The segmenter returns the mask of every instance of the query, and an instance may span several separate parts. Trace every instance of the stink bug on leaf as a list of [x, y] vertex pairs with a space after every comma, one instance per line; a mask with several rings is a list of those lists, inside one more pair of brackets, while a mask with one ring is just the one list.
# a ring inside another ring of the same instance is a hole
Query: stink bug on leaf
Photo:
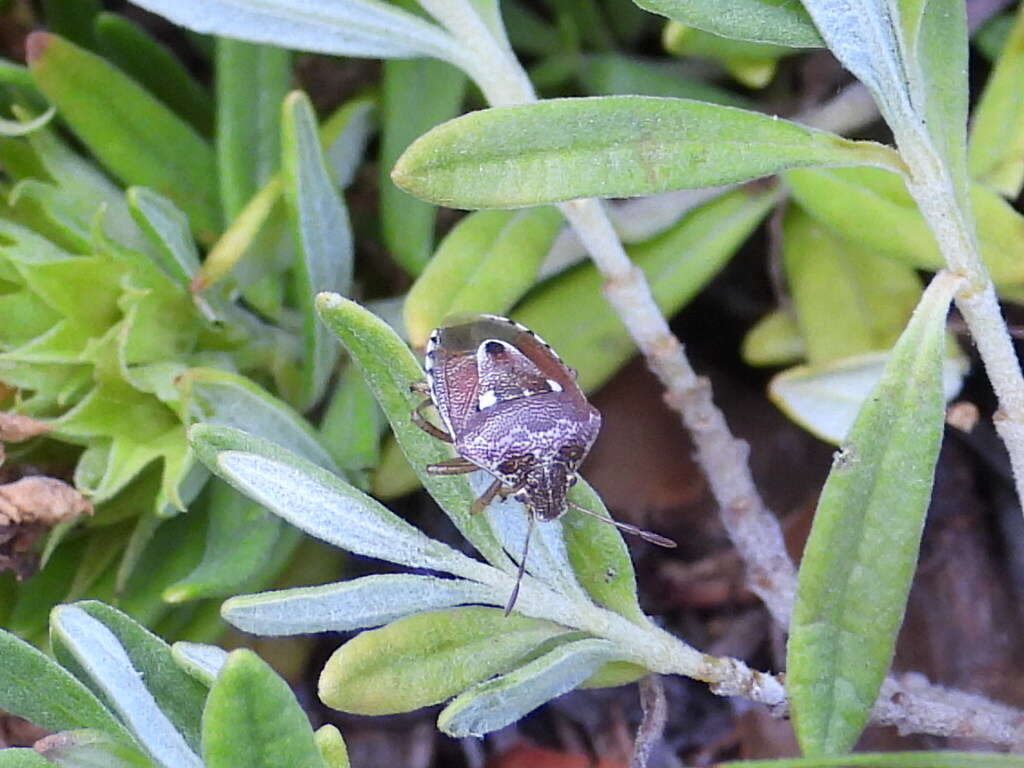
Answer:
[[[430, 397], [412, 412], [413, 422], [440, 440], [452, 443], [458, 457], [426, 467], [434, 475], [464, 474], [483, 469], [495, 479], [473, 505], [472, 513], [480, 513], [496, 496], [512, 496], [526, 506], [530, 520], [516, 584], [506, 608], [506, 614], [512, 610], [524, 571], [533, 522], [557, 519], [570, 506], [661, 546], [675, 547], [673, 541], [636, 527], [601, 517], [566, 500], [569, 488], [577, 481], [577, 470], [596, 439], [602, 421], [599, 412], [588, 401], [576, 382], [574, 373], [543, 340], [522, 325], [494, 315], [480, 315], [433, 330], [428, 343], [425, 361], [427, 381], [413, 388]], [[433, 405], [447, 431], [428, 422], [422, 413], [425, 407]]]

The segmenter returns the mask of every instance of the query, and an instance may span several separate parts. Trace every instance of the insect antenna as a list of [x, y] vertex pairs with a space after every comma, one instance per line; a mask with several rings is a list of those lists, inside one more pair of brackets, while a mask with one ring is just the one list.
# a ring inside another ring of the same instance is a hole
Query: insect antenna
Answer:
[[525, 570], [530, 541], [533, 530], [535, 519], [533, 514], [528, 513], [528, 526], [521, 560], [519, 566], [515, 585], [505, 608], [504, 613], [506, 617], [511, 613], [517, 599], [519, 592], [521, 583]]
[[617, 521], [613, 519], [604, 517], [596, 513], [586, 509], [568, 500], [567, 505], [579, 512], [580, 512], [612, 525], [628, 533], [638, 536], [646, 541], [659, 546], [667, 548], [676, 548], [678, 543], [668, 538], [630, 524]]

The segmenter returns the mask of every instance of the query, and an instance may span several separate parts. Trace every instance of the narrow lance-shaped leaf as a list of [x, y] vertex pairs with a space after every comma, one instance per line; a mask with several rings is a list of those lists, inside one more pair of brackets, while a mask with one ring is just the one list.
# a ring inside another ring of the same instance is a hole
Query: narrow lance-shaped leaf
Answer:
[[300, 262], [296, 270], [297, 282], [296, 289], [301, 303], [306, 352], [302, 388], [299, 398], [302, 409], [312, 407], [322, 395], [333, 369], [338, 350], [328, 331], [318, 319], [314, 306], [314, 295], [320, 291], [348, 292], [352, 280], [353, 258], [352, 234], [345, 205], [328, 172], [319, 141], [316, 118], [308, 96], [295, 91], [284, 101], [282, 129], [284, 191], [294, 229]]
[[[158, 709], [192, 748], [198, 749], [200, 733], [200, 711], [206, 695], [206, 688], [174, 664], [170, 647], [161, 639], [119, 610], [101, 602], [89, 600], [57, 608], [53, 616], [51, 638], [54, 654], [63, 665], [80, 677], [115, 706], [124, 719], [126, 714], [119, 708], [128, 700], [121, 700], [115, 688], [115, 676], [129, 673], [138, 674]], [[86, 647], [96, 648], [92, 643], [101, 642], [105, 632], [122, 650], [129, 666], [119, 662], [116, 669], [83, 659]], [[145, 735], [137, 731], [136, 735], [145, 743], [148, 736], [161, 739], [158, 728]], [[94, 620], [91, 625], [84, 617]], [[71, 627], [83, 629], [81, 633]]]
[[168, 197], [187, 214], [194, 233], [202, 241], [210, 243], [220, 228], [220, 210], [216, 192], [216, 168], [212, 149], [194, 130], [139, 85], [101, 58], [54, 35], [37, 31], [28, 37], [27, 56], [34, 81], [77, 135], [109, 170], [127, 184], [147, 186]]
[[251, 651], [244, 649], [232, 652], [225, 662], [210, 692], [203, 715], [203, 755], [205, 768], [278, 768], [284, 765], [296, 768], [324, 768], [308, 718], [288, 685], [263, 661]]
[[281, 103], [291, 87], [291, 54], [282, 48], [249, 44], [238, 40], [219, 38], [216, 43], [217, 126], [216, 145], [221, 197], [226, 219], [232, 221], [250, 199], [276, 172], [280, 164], [281, 118]]
[[418, 274], [427, 263], [433, 250], [436, 207], [411, 197], [395, 186], [390, 177], [391, 169], [399, 156], [413, 140], [435, 126], [458, 115], [463, 100], [467, 79], [461, 71], [442, 61], [415, 59], [411, 60], [391, 60], [384, 63], [381, 97], [382, 131], [379, 162], [380, 170], [380, 201], [381, 233], [391, 255], [410, 274]]
[[187, 286], [199, 268], [199, 256], [188, 227], [188, 218], [169, 199], [145, 187], [131, 187], [126, 194], [132, 217], [151, 241], [160, 267], [169, 275], [181, 284]]
[[787, 655], [787, 684], [796, 732], [805, 755], [837, 754], [850, 750], [863, 728], [891, 662], [916, 561], [925, 512], [928, 506], [944, 422], [941, 370], [945, 352], [945, 317], [959, 279], [942, 272], [932, 282], [893, 351], [881, 381], [860, 412], [823, 489], [801, 565]]
[[973, 115], [968, 148], [969, 169], [974, 178], [987, 184], [1009, 198], [1017, 198], [1024, 183], [1024, 110], [1020, 107], [1024, 99], [1024, 7], [1017, 12], [1014, 25], [986, 85]]
[[189, 431], [190, 440], [200, 459], [213, 471], [243, 493], [312, 536], [355, 553], [405, 565], [456, 573], [467, 571], [475, 573], [480, 564], [443, 544], [431, 539], [372, 499], [334, 475], [268, 441], [228, 428], [199, 424]]
[[202, 762], [157, 703], [117, 637], [102, 623], [76, 606], [61, 606], [54, 611], [52, 629], [54, 635], [68, 650], [92, 682], [101, 688], [143, 746], [160, 764], [185, 768], [202, 768]]
[[387, 574], [370, 576], [322, 586], [304, 587], [234, 597], [223, 603], [222, 612], [225, 619], [241, 630], [263, 636], [283, 636], [299, 634], [346, 631], [382, 625], [413, 613], [478, 603], [503, 606], [508, 597], [485, 585], [460, 579], [445, 579], [419, 574]]
[[783, 263], [797, 321], [806, 344], [808, 363], [815, 364], [890, 348], [901, 333], [921, 295], [921, 282], [913, 268], [878, 255], [838, 238], [796, 207], [791, 207], [783, 221]]
[[189, 575], [165, 589], [163, 595], [168, 603], [179, 603], [207, 597], [223, 597], [234, 593], [262, 570], [271, 559], [281, 534], [282, 521], [222, 482], [214, 480], [207, 488], [205, 499], [209, 515], [203, 559]]
[[116, 736], [127, 742], [131, 741], [129, 734], [115, 717], [88, 688], [50, 658], [26, 642], [5, 631], [0, 630], [0, 658], [4, 659], [0, 667], [0, 708], [9, 713], [26, 719], [42, 728], [53, 731], [83, 728], [95, 728]]
[[805, 0], [804, 5], [826, 43], [843, 65], [868, 87], [893, 131], [900, 150], [913, 153], [916, 166], [923, 153], [937, 154], [945, 166], [944, 171], [963, 210], [968, 210], [966, 158], [967, 86], [967, 41], [965, 5], [961, 2], [893, 2], [881, 0]]
[[317, 300], [318, 309], [325, 323], [338, 337], [374, 392], [406, 457], [422, 483], [462, 533], [491, 564], [510, 567], [509, 561], [485, 518], [471, 515], [470, 508], [475, 497], [464, 477], [433, 477], [426, 472], [426, 465], [450, 459], [453, 455], [450, 447], [424, 432], [411, 421], [410, 414], [422, 401], [422, 396], [411, 392], [410, 386], [422, 382], [426, 376], [406, 345], [388, 325], [358, 304], [333, 294], [321, 294]]
[[209, 92], [195, 79], [172, 51], [154, 39], [140, 27], [119, 14], [102, 12], [95, 18], [94, 31], [98, 45], [112, 62], [138, 81], [203, 135], [211, 135], [213, 127], [213, 101]]
[[382, 432], [387, 428], [384, 416], [358, 368], [348, 364], [341, 373], [320, 426], [320, 439], [337, 464], [354, 483], [364, 491], [369, 485], [368, 475], [380, 462]]
[[208, 644], [182, 641], [174, 643], [172, 647], [172, 655], [180, 667], [206, 686], [212, 685], [228, 655], [228, 651], [217, 646]]
[[892, 150], [875, 143], [854, 141], [758, 113], [697, 101], [634, 96], [556, 99], [525, 105], [494, 108], [468, 114], [437, 127], [414, 142], [399, 160], [392, 175], [397, 184], [418, 197], [455, 208], [521, 207], [588, 197], [632, 197], [679, 189], [719, 185], [761, 177], [794, 167], [874, 165], [898, 172], [902, 163]]
[[465, 217], [443, 240], [424, 271], [408, 292], [403, 310], [406, 327], [413, 347], [423, 349], [432, 329], [440, 326], [447, 315], [485, 312], [504, 315], [533, 284], [543, 261], [563, 223], [561, 215], [555, 208], [543, 207], [518, 212], [502, 211], [480, 211]]
[[244, 376], [211, 368], [192, 368], [180, 376], [177, 383], [190, 410], [190, 416], [208, 423], [232, 427], [274, 442], [328, 470], [334, 471], [336, 466], [311, 425], [289, 406]]
[[33, 749], [31, 748], [12, 748], [0, 749], [0, 768], [52, 768], [53, 764]]
[[[791, 170], [785, 174], [786, 184], [803, 208], [844, 238], [882, 255], [900, 260], [919, 268], [934, 270], [942, 266], [943, 261], [934, 237], [900, 177], [870, 168]], [[976, 224], [982, 260], [1000, 290], [1024, 283], [1024, 217], [988, 186], [975, 181], [970, 185], [969, 196]]]
[[577, 687], [607, 662], [614, 661], [620, 655], [612, 643], [597, 639], [584, 639], [558, 646], [546, 654], [507, 674], [479, 684], [459, 696], [442, 711], [438, 719], [438, 728], [454, 737], [481, 736], [515, 722], [544, 703]]
[[231, 0], [134, 0], [136, 4], [181, 26], [200, 32], [292, 49], [346, 56], [379, 58], [433, 56], [458, 63], [463, 57], [455, 41], [437, 26], [380, 0], [344, 0], [312, 6], [302, 0], [274, 0], [268, 3], [242, 5]]
[[553, 623], [512, 614], [506, 617], [500, 608], [464, 607], [409, 616], [380, 629], [364, 632], [340, 647], [329, 659], [320, 676], [319, 695], [324, 703], [337, 710], [359, 714], [387, 714], [404, 712], [446, 700], [476, 682], [505, 671], [520, 663], [542, 644], [566, 632], [565, 628]]
[[821, 47], [824, 42], [801, 4], [780, 0], [634, 0], [639, 7], [722, 37], [796, 47]]

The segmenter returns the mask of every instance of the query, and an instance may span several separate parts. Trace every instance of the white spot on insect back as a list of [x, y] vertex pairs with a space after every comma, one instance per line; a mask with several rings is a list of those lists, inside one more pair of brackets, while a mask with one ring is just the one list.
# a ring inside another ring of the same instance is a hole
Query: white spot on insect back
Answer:
[[562, 392], [563, 388], [558, 382], [551, 379], [546, 379], [546, 383], [551, 387], [550, 391], [555, 392]]
[[478, 410], [484, 410], [497, 404], [498, 400], [496, 392], [492, 389], [481, 393], [478, 398]]

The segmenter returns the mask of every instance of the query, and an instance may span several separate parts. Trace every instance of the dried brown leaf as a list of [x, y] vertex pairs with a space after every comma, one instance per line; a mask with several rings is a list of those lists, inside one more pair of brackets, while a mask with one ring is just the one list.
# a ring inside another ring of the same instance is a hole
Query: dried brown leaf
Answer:
[[35, 542], [56, 524], [76, 519], [80, 515], [93, 513], [92, 505], [85, 497], [70, 485], [54, 478], [42, 476], [30, 476], [8, 484], [0, 485], [0, 572], [11, 569], [19, 579], [27, 578], [35, 572], [38, 560], [35, 550]]

